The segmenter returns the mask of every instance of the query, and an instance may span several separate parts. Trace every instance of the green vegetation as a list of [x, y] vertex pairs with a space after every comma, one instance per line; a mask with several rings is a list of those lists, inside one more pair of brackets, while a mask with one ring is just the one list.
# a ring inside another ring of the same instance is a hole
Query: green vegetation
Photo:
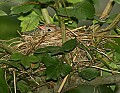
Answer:
[[[120, 29], [119, 25], [120, 17], [120, 13], [116, 14], [110, 14], [111, 11], [115, 3], [120, 4], [120, 0], [110, 0], [106, 6], [100, 17], [95, 14], [95, 8], [96, 0], [28, 0], [24, 1], [24, 0], [14, 5], [10, 8], [10, 14], [0, 9], [0, 16], [3, 17], [2, 21], [0, 21], [0, 27], [4, 27], [4, 25], [1, 25], [4, 20], [4, 17], [16, 17], [20, 22], [21, 31], [16, 31], [14, 38], [12, 38], [13, 31], [12, 26], [19, 30], [19, 23], [14, 25], [10, 25], [8, 37], [4, 38], [4, 40], [0, 39], [0, 93], [120, 93], [120, 59]], [[79, 20], [89, 20], [93, 24], [88, 27], [84, 26], [78, 27]], [[52, 31], [51, 29], [44, 30], [40, 30], [41, 25], [47, 28], [47, 26], [56, 29], [56, 31]], [[53, 9], [54, 16], [50, 16], [48, 12], [49, 8]], [[0, 1], [0, 5], [11, 2], [11, 0], [7, 0], [5, 1]], [[36, 31], [37, 34], [32, 35], [23, 33], [31, 32]], [[4, 34], [1, 28], [0, 33]], [[37, 31], [41, 31], [38, 34]], [[10, 40], [6, 40], [10, 38]], [[14, 20], [11, 21], [15, 22]]]

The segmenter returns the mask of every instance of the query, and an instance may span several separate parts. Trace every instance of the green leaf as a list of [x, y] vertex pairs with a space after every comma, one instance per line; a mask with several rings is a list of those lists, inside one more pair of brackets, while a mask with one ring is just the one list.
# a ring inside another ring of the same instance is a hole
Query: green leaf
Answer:
[[9, 60], [17, 61], [22, 59], [23, 55], [24, 54], [19, 53], [15, 53], [11, 55]]
[[53, 57], [52, 57], [48, 54], [44, 54], [42, 58], [42, 61], [47, 67], [52, 65], [56, 65], [60, 62], [59, 61], [57, 58]]
[[42, 60], [43, 55], [41, 54], [34, 54], [39, 60], [40, 63]]
[[44, 48], [40, 48], [34, 52], [37, 53], [41, 53], [39, 54], [44, 53], [53, 53], [57, 51], [57, 49], [58, 51], [60, 47], [58, 46], [48, 46]]
[[29, 84], [26, 84], [28, 83], [22, 80], [21, 80], [17, 82], [17, 86], [21, 93], [28, 93], [28, 92], [30, 89]]
[[75, 4], [73, 3], [77, 3], [81, 1], [82, 0], [67, 0], [67, 2]]
[[24, 56], [21, 60], [20, 62], [26, 69], [30, 68], [31, 62], [30, 64], [29, 57], [28, 56]]
[[75, 15], [76, 10], [72, 7], [66, 7], [66, 9], [61, 7], [57, 10], [59, 11], [59, 15], [67, 16], [72, 17], [76, 16]]
[[7, 85], [6, 81], [4, 77], [4, 72], [2, 68], [0, 68], [0, 93], [9, 93], [9, 89]]
[[52, 65], [54, 66], [48, 66], [45, 71], [45, 73], [47, 76], [46, 80], [51, 80], [49, 79], [57, 80], [57, 79], [60, 75], [60, 69], [58, 64], [58, 66]]
[[62, 51], [68, 52], [72, 50], [76, 47], [77, 43], [76, 39], [71, 39], [67, 41], [62, 45], [63, 46], [59, 49]]
[[65, 75], [69, 74], [72, 69], [72, 67], [71, 66], [67, 64], [63, 64], [62, 66], [61, 64], [61, 75], [63, 76], [67, 76]]
[[13, 67], [19, 70], [21, 70], [22, 69], [20, 63], [20, 61], [9, 61], [5, 63], [8, 64], [8, 65]]
[[22, 32], [29, 31], [33, 30], [34, 29], [38, 26], [40, 21], [41, 21], [40, 16], [33, 11], [33, 13], [32, 11], [29, 15], [25, 16], [21, 16], [17, 19], [22, 21], [20, 26], [22, 27]]
[[41, 60], [37, 59], [39, 58], [33, 55], [28, 55], [30, 56], [25, 56], [21, 59], [20, 63], [27, 69], [30, 68], [31, 64], [32, 63], [36, 63], [40, 61]]
[[34, 52], [36, 53], [34, 54], [40, 54], [47, 53], [51, 53], [52, 56], [56, 55], [63, 54], [64, 51], [60, 50], [60, 46], [48, 46], [44, 48], [40, 48]]
[[48, 50], [45, 48], [40, 48], [36, 50], [35, 53], [37, 54], [48, 53]]
[[39, 58], [33, 55], [28, 55], [30, 56], [25, 56], [21, 59], [20, 63], [27, 69], [30, 68], [31, 63], [36, 63], [40, 61]]
[[60, 46], [47, 46], [46, 49], [49, 53], [53, 53], [59, 50], [60, 48]]
[[82, 2], [76, 3], [75, 2], [74, 7], [66, 7], [66, 9], [64, 8], [60, 8], [58, 9], [59, 13], [59, 15], [67, 16], [71, 17], [75, 17], [80, 20], [83, 19], [92, 19], [93, 18], [95, 13], [95, 9], [93, 4], [85, 0], [80, 1]]
[[28, 62], [35, 63], [39, 61], [39, 60], [36, 56], [32, 55], [31, 55], [26, 58], [30, 61]]
[[22, 13], [26, 13], [32, 10], [35, 5], [33, 4], [22, 4], [24, 5], [15, 6], [11, 7], [11, 14], [17, 14]]
[[57, 79], [60, 75], [65, 76], [70, 73], [71, 69], [72, 70], [71, 66], [70, 66], [66, 64], [60, 64], [60, 63], [56, 65], [51, 65], [46, 68], [45, 73], [47, 76], [46, 80], [47, 78], [47, 80], [54, 79], [52, 80], [57, 80]]
[[120, 0], [113, 0], [117, 3], [120, 4]]
[[81, 71], [78, 71], [81, 77], [87, 80], [91, 80], [97, 77], [98, 75], [99, 77], [99, 71], [94, 68], [86, 68]]
[[52, 80], [57, 80], [57, 79], [60, 75], [65, 76], [70, 72], [72, 68], [70, 68], [72, 67], [66, 64], [62, 64], [56, 57], [52, 57], [48, 54], [44, 54], [42, 58], [42, 62], [45, 64], [46, 68], [45, 72], [44, 72], [47, 76], [46, 80], [47, 78], [47, 80], [54, 79]]
[[44, 20], [43, 16], [41, 16], [43, 14], [41, 13], [40, 9], [34, 8], [33, 10], [37, 15], [38, 13], [39, 17], [40, 15], [42, 20]]
[[0, 10], [0, 16], [6, 16], [8, 14], [4, 12], [5, 11]]
[[95, 9], [93, 5], [94, 4], [89, 3], [91, 2], [84, 1], [79, 3], [78, 2], [75, 6], [75, 10], [76, 8], [75, 13], [75, 17], [78, 19], [92, 19], [94, 17]]

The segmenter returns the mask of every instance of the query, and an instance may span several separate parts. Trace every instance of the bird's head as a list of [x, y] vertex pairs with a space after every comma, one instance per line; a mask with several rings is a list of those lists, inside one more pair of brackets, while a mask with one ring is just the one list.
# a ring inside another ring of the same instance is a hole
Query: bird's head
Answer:
[[59, 31], [60, 29], [58, 26], [54, 25], [41, 25], [43, 26], [38, 26], [39, 29], [42, 30], [50, 32]]

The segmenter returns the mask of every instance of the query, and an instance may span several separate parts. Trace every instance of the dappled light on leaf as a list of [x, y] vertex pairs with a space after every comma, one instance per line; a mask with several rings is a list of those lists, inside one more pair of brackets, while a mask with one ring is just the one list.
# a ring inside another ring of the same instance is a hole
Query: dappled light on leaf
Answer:
[[33, 30], [34, 29], [38, 26], [40, 20], [40, 16], [33, 11], [34, 12], [32, 12], [28, 15], [24, 17], [25, 16], [20, 16], [18, 19], [22, 21], [21, 25], [22, 29], [22, 32], [29, 31]]

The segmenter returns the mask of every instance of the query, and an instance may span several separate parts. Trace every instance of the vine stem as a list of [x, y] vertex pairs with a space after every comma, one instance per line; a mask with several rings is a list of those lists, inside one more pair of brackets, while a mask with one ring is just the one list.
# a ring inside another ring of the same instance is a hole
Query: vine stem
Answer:
[[44, 17], [46, 24], [51, 24], [50, 17], [48, 13], [48, 12], [47, 8], [42, 8], [44, 9], [41, 9], [43, 17]]
[[64, 20], [61, 16], [60, 18], [60, 25], [62, 36], [62, 44], [66, 42], [66, 34], [65, 25], [63, 21]]

